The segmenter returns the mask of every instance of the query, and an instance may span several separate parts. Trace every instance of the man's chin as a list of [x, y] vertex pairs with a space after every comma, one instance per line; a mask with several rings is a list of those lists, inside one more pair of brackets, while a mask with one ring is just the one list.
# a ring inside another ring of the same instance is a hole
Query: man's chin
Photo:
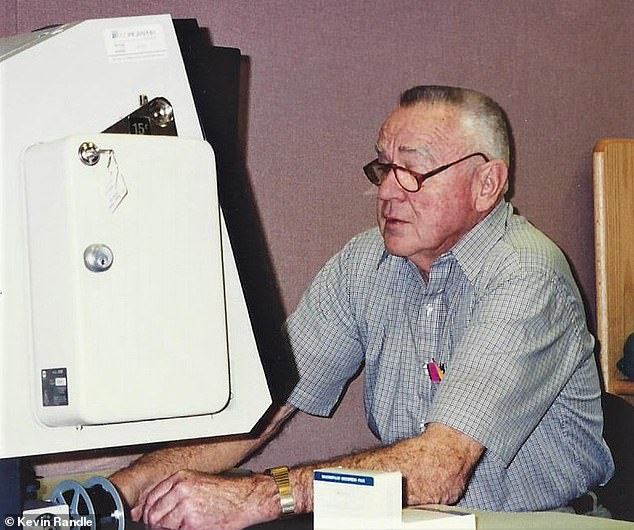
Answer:
[[386, 250], [392, 255], [397, 256], [403, 257], [407, 257], [409, 254], [408, 250], [402, 245], [400, 245], [398, 241], [394, 241], [393, 238], [384, 238], [384, 242]]
[[381, 231], [385, 247], [388, 252], [393, 255], [403, 257], [407, 257], [417, 250], [413, 248], [412, 234], [401, 227], [396, 227], [389, 225], [383, 227]]

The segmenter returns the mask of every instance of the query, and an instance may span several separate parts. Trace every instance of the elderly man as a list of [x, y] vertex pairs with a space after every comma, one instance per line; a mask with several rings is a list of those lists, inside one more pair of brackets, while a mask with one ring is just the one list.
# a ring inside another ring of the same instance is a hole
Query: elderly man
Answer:
[[[504, 198], [509, 162], [509, 133], [503, 112], [493, 100], [475, 91], [451, 87], [423, 86], [408, 90], [381, 127], [376, 144], [377, 157], [363, 169], [378, 190], [377, 207], [378, 227], [354, 237], [318, 274], [285, 328], [299, 369], [299, 383], [260, 437], [167, 449], [147, 455], [112, 478], [141, 517], [150, 524], [170, 528], [239, 528], [294, 512], [312, 510], [312, 470], [326, 464], [403, 472], [406, 504], [443, 503], [488, 510], [546, 510], [562, 506], [610, 478], [614, 464], [603, 440], [599, 382], [593, 355], [593, 339], [587, 330], [581, 298], [563, 254], [552, 242], [520, 216]], [[364, 363], [365, 367], [365, 405], [368, 425], [384, 445], [380, 448], [291, 469], [280, 467], [269, 473], [234, 477], [213, 474], [236, 465], [271, 436], [295, 410], [328, 416], [348, 381]]]

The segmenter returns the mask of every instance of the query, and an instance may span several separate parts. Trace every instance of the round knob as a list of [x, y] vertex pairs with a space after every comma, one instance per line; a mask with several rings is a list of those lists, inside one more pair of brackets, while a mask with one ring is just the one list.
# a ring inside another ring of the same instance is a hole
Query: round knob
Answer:
[[166, 127], [172, 122], [174, 121], [174, 114], [172, 106], [167, 99], [159, 97], [152, 101], [150, 104], [149, 110], [152, 121], [161, 128]]
[[107, 245], [101, 244], [94, 244], [87, 247], [84, 252], [84, 262], [86, 267], [92, 272], [103, 272], [108, 270], [112, 265], [114, 258], [112, 250]]
[[99, 161], [100, 157], [100, 149], [92, 142], [83, 142], [80, 146], [78, 150], [79, 158], [85, 165], [92, 166], [96, 165]]

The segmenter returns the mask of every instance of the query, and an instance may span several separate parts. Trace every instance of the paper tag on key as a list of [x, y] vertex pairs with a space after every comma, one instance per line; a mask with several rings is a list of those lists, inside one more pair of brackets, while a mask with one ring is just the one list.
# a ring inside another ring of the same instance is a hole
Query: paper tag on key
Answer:
[[105, 179], [105, 192], [108, 208], [114, 213], [128, 193], [128, 191], [122, 172], [117, 161], [113, 150], [109, 150], [106, 166]]

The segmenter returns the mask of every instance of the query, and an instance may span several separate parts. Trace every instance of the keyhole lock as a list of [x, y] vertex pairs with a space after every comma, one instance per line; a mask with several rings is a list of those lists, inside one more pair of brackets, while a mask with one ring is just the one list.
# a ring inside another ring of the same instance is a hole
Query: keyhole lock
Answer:
[[84, 262], [86, 267], [93, 272], [103, 272], [108, 270], [112, 265], [114, 258], [112, 250], [107, 245], [101, 244], [92, 244], [85, 249], [84, 254]]
[[102, 151], [92, 142], [83, 142], [80, 146], [78, 150], [78, 154], [80, 159], [85, 165], [92, 166], [96, 165], [99, 162]]

